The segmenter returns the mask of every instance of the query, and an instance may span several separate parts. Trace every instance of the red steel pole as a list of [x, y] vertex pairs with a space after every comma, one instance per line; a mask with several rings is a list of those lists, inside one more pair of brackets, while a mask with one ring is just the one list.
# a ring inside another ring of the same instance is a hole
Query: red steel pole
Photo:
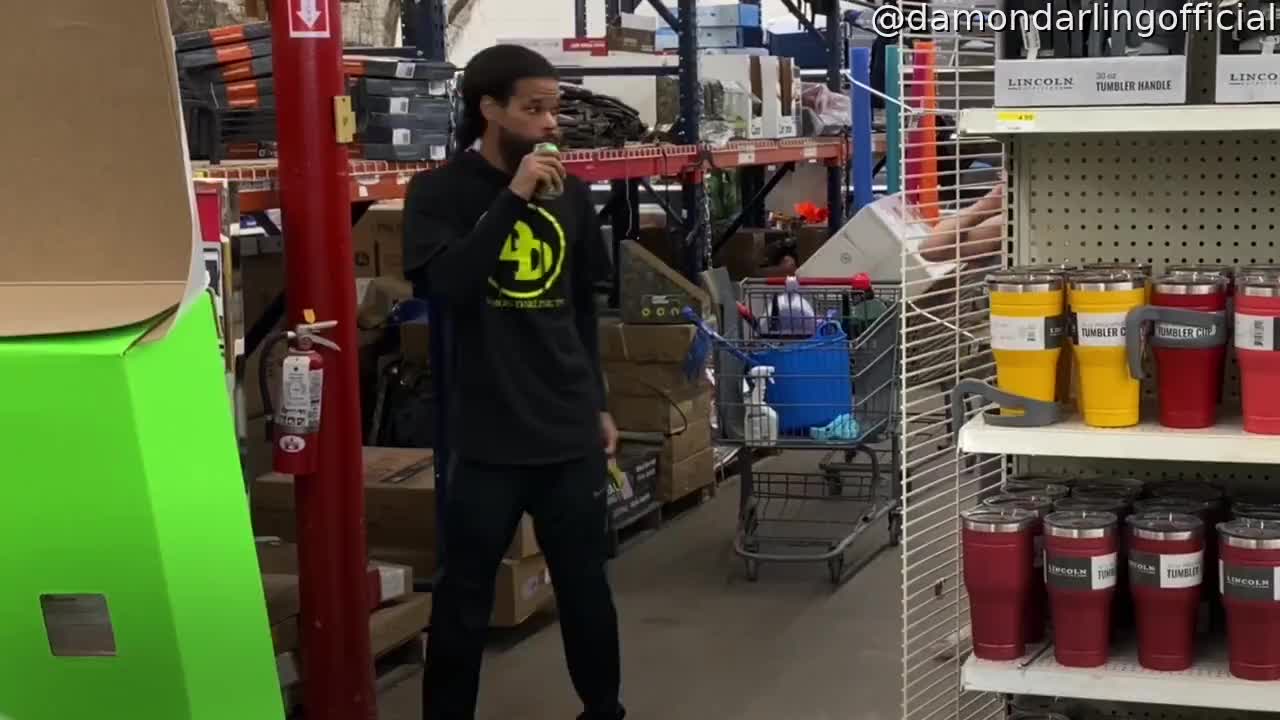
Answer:
[[342, 348], [339, 353], [320, 346], [325, 365], [317, 474], [295, 478], [300, 571], [302, 676], [307, 720], [375, 720], [376, 711], [368, 620], [367, 567], [354, 276], [347, 148], [337, 140], [333, 99], [346, 94], [343, 75], [340, 0], [272, 0], [273, 68], [277, 115], [280, 194], [286, 254], [287, 322], [291, 325], [307, 321], [311, 312], [315, 321], [337, 321], [337, 327], [325, 334]]

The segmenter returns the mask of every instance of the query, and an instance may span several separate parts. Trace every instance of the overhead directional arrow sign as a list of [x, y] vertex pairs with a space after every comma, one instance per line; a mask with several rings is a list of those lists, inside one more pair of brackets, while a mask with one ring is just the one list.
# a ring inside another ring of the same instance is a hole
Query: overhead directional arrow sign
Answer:
[[330, 38], [330, 20], [327, 0], [289, 0], [290, 11], [289, 16], [289, 31], [290, 37], [301, 38]]

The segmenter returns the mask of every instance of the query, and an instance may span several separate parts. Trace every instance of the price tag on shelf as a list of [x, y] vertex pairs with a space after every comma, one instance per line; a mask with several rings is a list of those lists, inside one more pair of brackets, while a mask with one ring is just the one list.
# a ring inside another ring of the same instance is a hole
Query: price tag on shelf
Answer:
[[812, 159], [817, 157], [818, 149], [816, 145], [812, 144], [806, 144], [803, 149], [803, 157], [806, 159]]
[[998, 131], [1021, 132], [1034, 130], [1036, 121], [1036, 113], [1025, 111], [997, 111], [995, 127]]
[[752, 165], [756, 162], [756, 155], [754, 151], [743, 151], [738, 154], [737, 165], [747, 166]]

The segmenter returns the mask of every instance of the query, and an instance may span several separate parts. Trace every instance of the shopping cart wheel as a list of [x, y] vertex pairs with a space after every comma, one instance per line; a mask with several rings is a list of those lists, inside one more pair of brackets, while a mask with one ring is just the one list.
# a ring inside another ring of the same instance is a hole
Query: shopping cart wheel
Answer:
[[841, 581], [844, 574], [844, 559], [843, 554], [828, 559], [828, 567], [831, 583], [838, 585]]
[[747, 581], [756, 582], [759, 578], [759, 564], [757, 560], [753, 558], [745, 558], [745, 569]]
[[902, 538], [902, 517], [900, 511], [896, 510], [889, 513], [888, 520], [889, 544], [893, 547], [900, 545]]

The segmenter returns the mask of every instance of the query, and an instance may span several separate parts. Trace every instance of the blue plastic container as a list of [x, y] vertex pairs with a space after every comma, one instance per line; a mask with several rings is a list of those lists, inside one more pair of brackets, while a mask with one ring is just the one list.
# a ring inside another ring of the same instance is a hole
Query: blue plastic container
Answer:
[[852, 413], [853, 395], [848, 337], [837, 322], [826, 322], [820, 326], [814, 337], [752, 354], [754, 364], [775, 367], [774, 383], [766, 389], [766, 401], [778, 415], [780, 432], [789, 435], [801, 434], [807, 437], [809, 428], [826, 426], [841, 415]]

